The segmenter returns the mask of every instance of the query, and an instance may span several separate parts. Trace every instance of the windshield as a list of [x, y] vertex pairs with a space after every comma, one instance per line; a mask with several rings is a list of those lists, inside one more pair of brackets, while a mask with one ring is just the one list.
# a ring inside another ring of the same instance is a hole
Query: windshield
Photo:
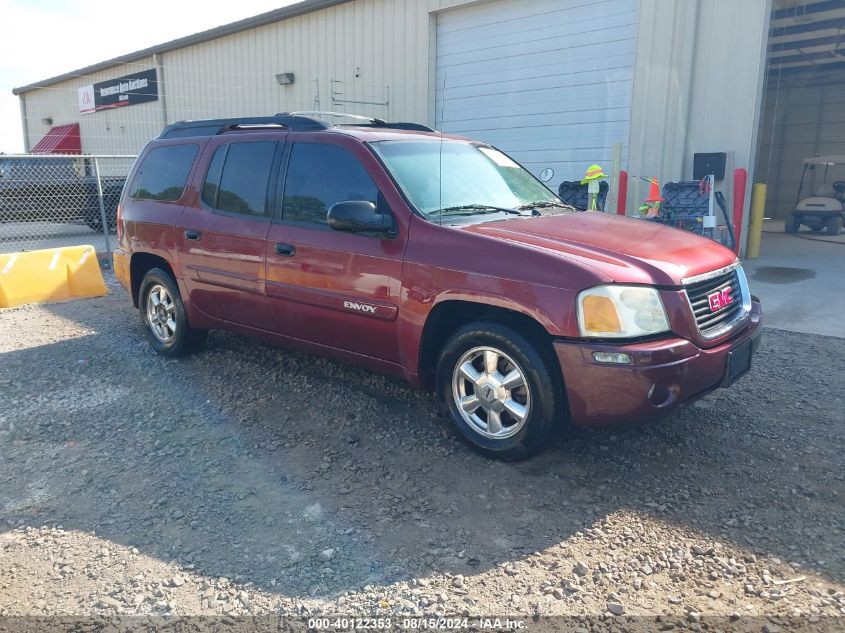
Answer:
[[478, 212], [486, 210], [505, 211], [538, 204], [561, 204], [560, 199], [532, 175], [503, 153], [490, 147], [467, 142], [446, 140], [442, 144], [442, 170], [441, 165], [441, 142], [436, 139], [429, 141], [378, 141], [370, 144], [385, 163], [410, 200], [420, 212], [428, 216], [460, 209]]
[[841, 201], [845, 200], [845, 163], [823, 164], [811, 164], [807, 165], [801, 192], [802, 197], [810, 196], [829, 197], [835, 198]]

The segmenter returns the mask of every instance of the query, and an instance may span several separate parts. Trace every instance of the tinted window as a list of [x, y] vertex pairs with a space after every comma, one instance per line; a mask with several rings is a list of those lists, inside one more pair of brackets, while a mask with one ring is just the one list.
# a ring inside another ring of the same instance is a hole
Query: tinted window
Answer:
[[364, 200], [378, 204], [378, 189], [358, 159], [350, 152], [338, 146], [322, 144], [303, 144], [293, 145], [285, 186], [283, 216], [285, 220], [318, 224], [326, 224], [327, 211], [335, 203], [353, 200]]
[[220, 180], [229, 145], [223, 145], [216, 150], [208, 169], [202, 191], [202, 200], [212, 207], [216, 207]]
[[[267, 189], [273, 159], [276, 146], [276, 142], [243, 142], [230, 144], [217, 150], [210, 166], [206, 183], [203, 188], [203, 195], [207, 202], [219, 210], [248, 215], [265, 215], [267, 211]], [[221, 170], [219, 177], [219, 186], [214, 186], [215, 170]], [[216, 197], [216, 203], [209, 202]]]
[[153, 149], [147, 154], [139, 168], [130, 188], [130, 196], [139, 199], [166, 200], [176, 200], [180, 198], [184, 189], [192, 165], [198, 150], [198, 146], [192, 144], [167, 146]]

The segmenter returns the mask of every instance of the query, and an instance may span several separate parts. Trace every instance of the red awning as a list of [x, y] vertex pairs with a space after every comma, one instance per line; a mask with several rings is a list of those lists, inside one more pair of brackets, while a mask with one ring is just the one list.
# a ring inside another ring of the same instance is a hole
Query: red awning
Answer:
[[81, 154], [80, 127], [78, 123], [52, 127], [48, 133], [41, 139], [31, 151], [31, 153], [50, 154]]

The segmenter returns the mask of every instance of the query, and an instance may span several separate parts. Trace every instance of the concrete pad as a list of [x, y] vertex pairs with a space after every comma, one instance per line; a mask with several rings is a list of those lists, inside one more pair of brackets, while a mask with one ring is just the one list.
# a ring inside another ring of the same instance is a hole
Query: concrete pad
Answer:
[[845, 338], [845, 252], [845, 240], [841, 241], [837, 238], [819, 239], [823, 237], [808, 231], [793, 235], [783, 233], [783, 222], [767, 222], [764, 228], [760, 259], [743, 261], [748, 277], [752, 293], [761, 298], [766, 326], [792, 331]]
[[[825, 230], [815, 232], [803, 226], [796, 235], [809, 239], [836, 243], [845, 244], [845, 230], [837, 236], [829, 236]], [[764, 221], [764, 233], [771, 233], [784, 234], [784, 220], [768, 219]]]

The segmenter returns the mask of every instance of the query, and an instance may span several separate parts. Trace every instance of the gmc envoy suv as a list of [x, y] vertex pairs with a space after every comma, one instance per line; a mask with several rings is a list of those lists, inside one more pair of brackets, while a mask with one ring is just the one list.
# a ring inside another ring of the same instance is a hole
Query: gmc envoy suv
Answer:
[[237, 331], [404, 378], [415, 387], [435, 390], [462, 436], [484, 454], [506, 460], [524, 459], [545, 447], [554, 433], [570, 425], [599, 425], [647, 420], [666, 414], [736, 380], [748, 371], [762, 332], [760, 302], [751, 295], [742, 266], [733, 253], [712, 240], [644, 220], [573, 210], [508, 155], [484, 143], [436, 133], [422, 126], [369, 119], [353, 125], [331, 125], [318, 118], [295, 113], [264, 117], [184, 122], [171, 125], [143, 149], [126, 183], [118, 210], [118, 247], [114, 253], [114, 271], [138, 308], [150, 343], [162, 355], [177, 358], [199, 348], [211, 328]]

